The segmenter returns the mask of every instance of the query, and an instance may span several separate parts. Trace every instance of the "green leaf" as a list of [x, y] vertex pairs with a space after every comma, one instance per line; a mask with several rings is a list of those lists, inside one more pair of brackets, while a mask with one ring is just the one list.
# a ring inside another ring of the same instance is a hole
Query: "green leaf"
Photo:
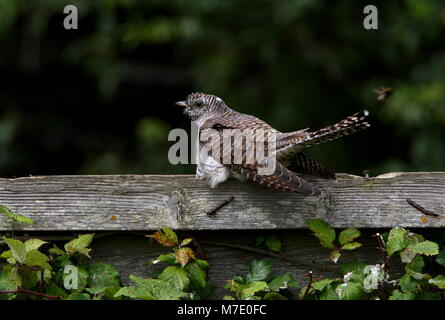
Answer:
[[264, 235], [260, 235], [256, 237], [255, 244], [256, 246], [260, 246], [265, 242], [266, 236]]
[[418, 243], [412, 248], [415, 253], [420, 254], [430, 256], [439, 254], [439, 247], [437, 243], [431, 241], [425, 240], [427, 241], [420, 242]]
[[408, 244], [408, 240], [406, 238], [407, 232], [408, 231], [403, 228], [399, 227], [397, 227], [390, 230], [386, 244], [386, 248], [389, 256], [390, 256], [396, 252], [403, 250]]
[[67, 296], [65, 300], [91, 300], [90, 297], [91, 296], [87, 293], [81, 293], [75, 292], [77, 293], [71, 293], [71, 294]]
[[168, 283], [173, 287], [179, 290], [180, 291], [186, 288], [189, 284], [190, 280], [186, 272], [182, 267], [176, 266], [169, 266], [163, 271], [159, 277], [159, 279], [164, 281]]
[[352, 281], [362, 282], [364, 278], [364, 269], [366, 266], [366, 264], [360, 261], [348, 261], [350, 262], [343, 263], [339, 265], [339, 268], [342, 275], [347, 275], [345, 274], [351, 273], [348, 278]]
[[246, 280], [248, 283], [265, 280], [270, 274], [272, 271], [272, 259], [268, 258], [261, 260], [255, 260], [254, 258], [250, 264], [249, 272], [247, 275]]
[[322, 246], [323, 246], [330, 249], [334, 249], [333, 241], [335, 240], [336, 234], [334, 229], [326, 222], [322, 220], [318, 219], [312, 219], [306, 221], [306, 224], [310, 230], [314, 232], [316, 237], [318, 238]]
[[[165, 281], [158, 279], [144, 279], [130, 274], [130, 279], [134, 281], [137, 287], [125, 287], [119, 290], [113, 297], [118, 297], [122, 295], [125, 295], [133, 298], [137, 298], [151, 300], [177, 300], [182, 297], [186, 297], [187, 293], [178, 290]], [[130, 288], [128, 289], [122, 290], [125, 288]]]
[[197, 287], [203, 287], [203, 289], [206, 285], [206, 277], [207, 277], [205, 272], [199, 263], [196, 260], [189, 263], [185, 266], [185, 269], [191, 282], [192, 286]]
[[88, 286], [91, 288], [119, 287], [121, 284], [119, 272], [114, 266], [100, 262], [92, 264], [88, 267], [89, 278], [88, 276]]
[[224, 295], [223, 300], [235, 300], [235, 298], [231, 296], [225, 296]]
[[0, 214], [2, 214], [6, 216], [10, 219], [17, 222], [21, 223], [34, 224], [34, 220], [30, 218], [17, 214], [13, 213], [10, 209], [2, 205], [0, 205]]
[[69, 254], [80, 253], [90, 258], [89, 253], [91, 249], [87, 247], [90, 245], [92, 240], [94, 236], [94, 232], [93, 234], [89, 234], [81, 235], [77, 238], [72, 240], [65, 244], [64, 248], [68, 255]]
[[282, 289], [291, 288], [296, 288], [299, 286], [292, 275], [288, 274], [284, 274], [276, 277], [271, 280], [268, 284], [269, 290], [274, 291], [278, 291]]
[[362, 244], [358, 242], [351, 242], [344, 244], [341, 248], [341, 250], [354, 250], [362, 246]]
[[75, 266], [76, 270], [75, 273], [64, 273], [63, 269], [59, 271], [61, 274], [62, 280], [62, 284], [68, 283], [72, 283], [70, 280], [74, 277], [77, 281], [77, 287], [75, 287], [71, 289], [68, 289], [72, 292], [80, 292], [87, 286], [88, 282], [89, 273], [88, 272], [84, 267], [79, 266]]
[[327, 286], [335, 280], [333, 279], [326, 278], [312, 283], [312, 288], [316, 290], [321, 291]]
[[349, 228], [347, 229], [342, 231], [339, 236], [339, 243], [342, 245], [346, 245], [344, 244], [348, 243], [361, 236], [361, 235], [360, 231], [356, 228]]
[[425, 265], [424, 260], [422, 256], [416, 255], [414, 259], [408, 264], [407, 264], [405, 268], [406, 270], [410, 270], [418, 273], [422, 272], [423, 268]]
[[49, 249], [49, 253], [56, 255], [65, 255], [65, 252], [59, 248], [55, 245], [53, 245], [53, 248]]
[[247, 285], [241, 292], [241, 299], [244, 300], [252, 298], [255, 293], [269, 289], [268, 288], [268, 286], [266, 282], [262, 281], [256, 281]]
[[412, 247], [407, 247], [402, 251], [400, 253], [400, 257], [402, 262], [405, 263], [409, 263], [413, 260], [416, 255], [417, 254], [413, 251]]
[[176, 264], [176, 260], [175, 253], [173, 252], [169, 252], [171, 253], [163, 254], [159, 255], [156, 259], [152, 261], [152, 264], [156, 264], [160, 262], [165, 262], [169, 264]]
[[278, 237], [275, 235], [268, 235], [265, 240], [266, 247], [270, 250], [274, 252], [281, 252], [282, 248], [282, 244]]
[[22, 264], [24, 264], [26, 260], [26, 249], [25, 245], [22, 241], [14, 239], [10, 239], [4, 238], [5, 243], [7, 244], [10, 249], [12, 253], [12, 255], [16, 261]]
[[193, 241], [193, 238], [186, 238], [188, 239], [184, 239], [181, 243], [181, 246], [185, 246], [189, 244]]
[[45, 294], [53, 296], [58, 296], [64, 298], [68, 296], [68, 293], [62, 288], [51, 282], [52, 283], [47, 284], [45, 291]]
[[264, 295], [263, 300], [288, 300], [287, 298], [276, 292], [269, 292]]
[[42, 245], [48, 243], [48, 242], [43, 241], [39, 239], [30, 239], [25, 242], [26, 253], [27, 252], [39, 249]]
[[414, 300], [439, 300], [441, 299], [441, 295], [439, 293], [435, 293], [430, 291], [421, 291], [423, 292], [419, 292], [416, 296], [416, 299]]
[[25, 264], [29, 266], [38, 266], [48, 270], [52, 270], [52, 269], [51, 265], [47, 262], [50, 260], [49, 257], [35, 249], [30, 251], [26, 254], [26, 259]]
[[341, 254], [339, 250], [333, 250], [330, 255], [330, 259], [335, 263], [337, 263], [341, 256]]
[[445, 266], [445, 247], [439, 254], [436, 258], [435, 261], [439, 264], [443, 266]]
[[[10, 278], [8, 274], [3, 271], [0, 271], [0, 291], [13, 291], [18, 289], [18, 287], [16, 283]], [[0, 300], [11, 300], [15, 298], [16, 294], [0, 294]]]
[[416, 294], [412, 292], [402, 292], [398, 290], [393, 290], [391, 296], [387, 299], [390, 300], [414, 300], [416, 296]]
[[406, 274], [399, 279], [399, 284], [402, 291], [406, 293], [407, 292], [415, 291], [417, 290], [419, 285], [420, 285], [420, 281], [413, 278], [408, 274]]
[[443, 275], [439, 275], [434, 278], [429, 280], [429, 283], [431, 283], [438, 287], [440, 289], [445, 289], [445, 276]]
[[338, 286], [337, 286], [335, 291], [341, 300], [357, 300], [361, 298], [363, 293], [363, 287], [361, 283], [354, 282], [350, 281], [351, 282], [339, 284]]

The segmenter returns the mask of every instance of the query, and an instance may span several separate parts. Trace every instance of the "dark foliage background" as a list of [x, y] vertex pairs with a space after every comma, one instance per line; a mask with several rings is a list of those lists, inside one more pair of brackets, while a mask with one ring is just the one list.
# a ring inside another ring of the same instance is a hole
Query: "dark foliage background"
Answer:
[[[0, 175], [4, 177], [45, 174], [186, 173], [195, 171], [192, 165], [170, 165], [167, 159], [169, 129], [179, 127], [189, 130], [190, 123], [172, 104], [194, 91], [216, 94], [237, 110], [256, 115], [283, 131], [310, 127], [314, 129], [331, 124], [363, 108], [371, 110], [372, 130], [313, 148], [311, 155], [336, 171], [360, 174], [366, 168], [374, 175], [388, 171], [411, 170], [445, 170], [445, 3], [441, 0], [424, 0], [374, 1], [379, 10], [379, 30], [368, 31], [362, 27], [364, 1], [280, 0], [194, 0], [150, 1], [120, 0], [94, 1], [28, 0], [0, 0]], [[79, 8], [79, 30], [63, 29], [63, 7], [72, 3]], [[381, 86], [394, 87], [396, 92], [386, 101], [379, 103], [373, 90]]]

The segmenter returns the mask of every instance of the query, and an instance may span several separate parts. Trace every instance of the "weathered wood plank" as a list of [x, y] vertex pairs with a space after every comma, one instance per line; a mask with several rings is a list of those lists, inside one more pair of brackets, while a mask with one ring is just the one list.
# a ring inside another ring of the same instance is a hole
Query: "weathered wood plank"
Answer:
[[[420, 173], [392, 173], [369, 179], [353, 175], [339, 174], [338, 181], [314, 180], [328, 195], [320, 198], [272, 190], [258, 185], [229, 181], [216, 190], [209, 190], [203, 182], [189, 175], [172, 176], [166, 175], [47, 176], [12, 179], [0, 179], [0, 204], [5, 205], [15, 212], [30, 217], [37, 222], [33, 225], [15, 224], [4, 217], [0, 217], [0, 230], [106, 230], [151, 230], [166, 226], [176, 229], [190, 230], [243, 229], [296, 229], [305, 227], [304, 221], [311, 218], [322, 218], [338, 228], [354, 226], [361, 227], [390, 227], [394, 226], [417, 227], [445, 227], [445, 172]], [[406, 198], [412, 199], [429, 210], [442, 216], [438, 218], [426, 216], [408, 204]], [[217, 212], [215, 216], [210, 217], [205, 213], [233, 195], [234, 200]]]

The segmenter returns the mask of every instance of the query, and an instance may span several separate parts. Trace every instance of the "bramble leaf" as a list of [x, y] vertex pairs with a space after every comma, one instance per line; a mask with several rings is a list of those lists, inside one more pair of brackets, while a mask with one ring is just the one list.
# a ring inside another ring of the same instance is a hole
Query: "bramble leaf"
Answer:
[[159, 277], [159, 279], [164, 281], [168, 283], [175, 288], [180, 291], [184, 289], [189, 285], [190, 281], [189, 277], [184, 269], [178, 266], [168, 266], [168, 267], [164, 269], [164, 270]]
[[113, 287], [113, 286], [117, 287], [121, 285], [120, 277], [119, 272], [114, 266], [100, 262], [92, 264], [88, 267], [89, 278], [88, 276], [88, 286], [91, 288], [98, 288]]
[[318, 238], [322, 246], [323, 246], [330, 249], [334, 249], [335, 247], [333, 243], [335, 239], [336, 235], [335, 230], [326, 222], [322, 220], [318, 219], [317, 219], [306, 220], [306, 224], [310, 230], [314, 232], [316, 237]]
[[265, 280], [270, 274], [272, 271], [272, 259], [268, 258], [262, 260], [258, 260], [254, 259], [250, 264], [249, 269], [249, 273], [248, 273], [246, 278], [246, 282], [249, 283]]
[[360, 231], [356, 228], [349, 228], [347, 229], [342, 231], [339, 236], [339, 243], [342, 245], [346, 245], [344, 244], [348, 243], [361, 236], [361, 235]]
[[282, 244], [279, 238], [275, 235], [268, 235], [265, 239], [265, 243], [267, 248], [272, 251], [275, 252], [281, 252], [282, 248]]
[[412, 249], [414, 252], [420, 254], [430, 256], [439, 254], [439, 247], [437, 243], [431, 241], [425, 240], [427, 241], [420, 242], [415, 245]]
[[64, 247], [67, 254], [71, 254], [78, 253], [82, 254], [90, 258], [89, 253], [91, 249], [87, 247], [90, 245], [92, 240], [94, 236], [94, 232], [93, 234], [89, 234], [81, 235], [77, 238], [72, 240], [67, 243], [66, 243]]

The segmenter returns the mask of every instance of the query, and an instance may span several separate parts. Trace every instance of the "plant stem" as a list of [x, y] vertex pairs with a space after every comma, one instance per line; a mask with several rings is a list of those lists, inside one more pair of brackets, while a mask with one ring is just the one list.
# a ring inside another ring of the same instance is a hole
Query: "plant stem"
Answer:
[[49, 299], [54, 299], [52, 300], [59, 299], [61, 298], [58, 296], [52, 296], [41, 293], [28, 290], [24, 289], [17, 289], [19, 290], [14, 290], [0, 291], [0, 294], [15, 293], [21, 293], [26, 294], [43, 297]]

